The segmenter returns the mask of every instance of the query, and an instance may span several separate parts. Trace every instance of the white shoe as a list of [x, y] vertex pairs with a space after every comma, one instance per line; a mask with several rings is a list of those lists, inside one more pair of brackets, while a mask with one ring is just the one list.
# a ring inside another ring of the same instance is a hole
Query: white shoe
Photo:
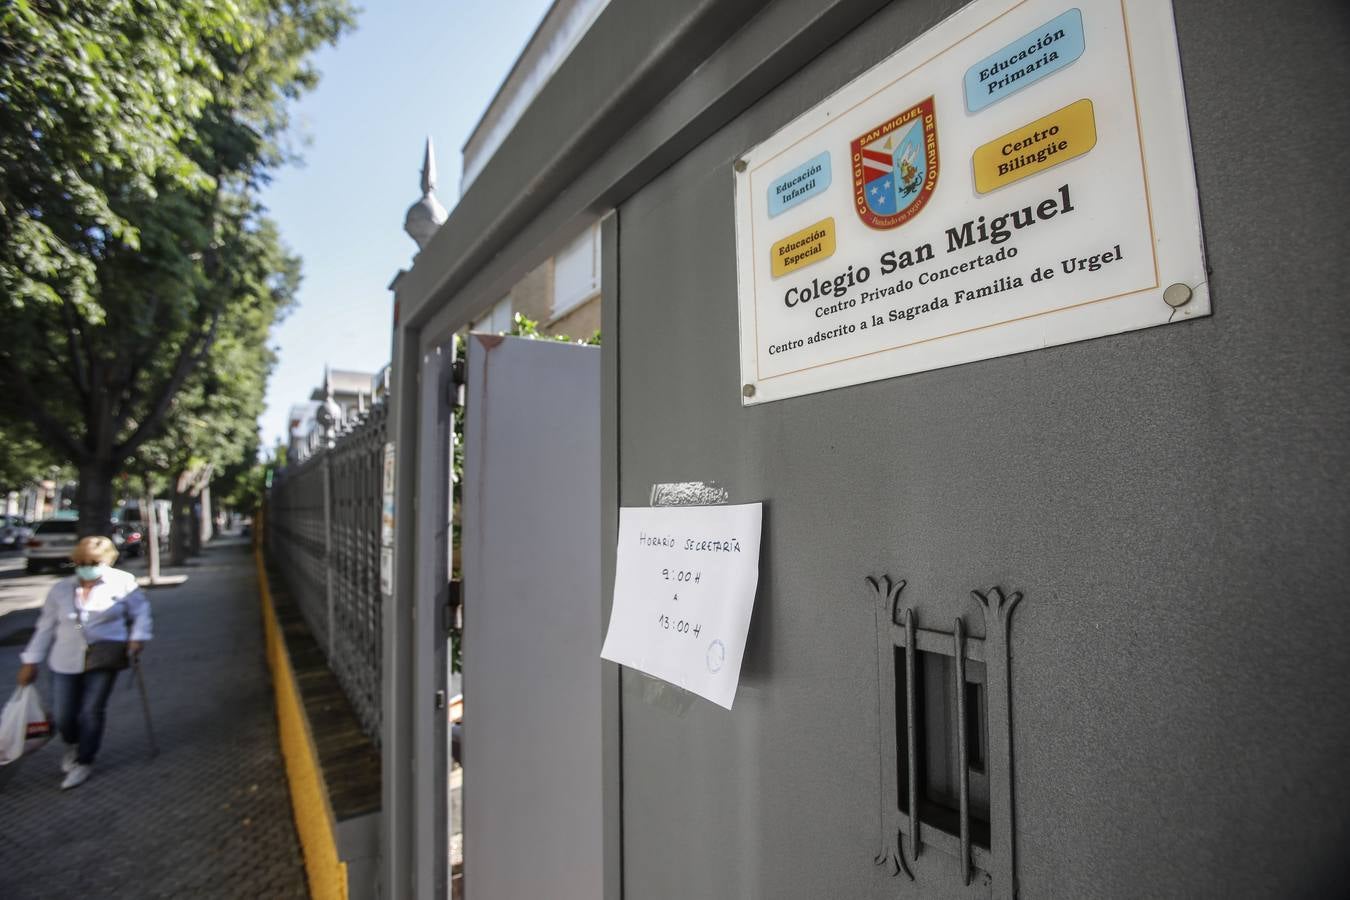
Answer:
[[62, 790], [70, 789], [78, 786], [82, 784], [89, 778], [92, 773], [92, 766], [77, 763], [66, 776], [61, 785]]
[[60, 770], [64, 773], [69, 773], [77, 766], [78, 746], [68, 746], [64, 754]]

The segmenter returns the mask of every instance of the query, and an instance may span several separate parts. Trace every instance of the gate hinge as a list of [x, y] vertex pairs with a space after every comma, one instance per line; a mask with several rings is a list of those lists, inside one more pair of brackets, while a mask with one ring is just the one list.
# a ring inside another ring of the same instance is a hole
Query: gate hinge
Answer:
[[460, 620], [462, 581], [453, 578], [449, 583], [447, 595], [443, 610], [445, 631], [448, 636], [463, 626]]
[[447, 402], [451, 407], [463, 405], [463, 389], [466, 384], [466, 370], [465, 359], [456, 359], [451, 363], [447, 388]]

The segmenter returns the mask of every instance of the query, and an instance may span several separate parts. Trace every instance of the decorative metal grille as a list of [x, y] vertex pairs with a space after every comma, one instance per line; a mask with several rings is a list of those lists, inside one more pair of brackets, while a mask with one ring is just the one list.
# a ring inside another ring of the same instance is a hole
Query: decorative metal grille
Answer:
[[330, 449], [322, 449], [302, 463], [285, 468], [274, 480], [269, 499], [267, 537], [270, 554], [353, 707], [364, 731], [378, 744], [381, 724], [382, 602], [379, 579], [381, 482], [387, 415], [385, 404], [377, 404], [360, 420], [350, 425]]
[[[983, 616], [983, 638], [973, 637], [963, 617], [951, 618], [951, 631], [918, 624], [918, 609], [901, 601], [906, 581], [867, 577], [876, 612], [881, 762], [881, 848], [873, 860], [893, 874], [915, 880], [915, 866], [925, 846], [956, 857], [963, 887], [971, 885], [975, 873], [994, 898], [1013, 898], [1012, 771], [1009, 646], [1011, 615], [1023, 597], [1019, 591], [1006, 596], [1001, 588], [971, 592]], [[924, 708], [935, 695], [951, 697], [951, 705], [936, 718], [946, 724], [935, 732]], [[938, 779], [955, 782], [945, 786], [953, 808], [947, 809], [926, 797]], [[976, 775], [984, 784], [984, 821], [976, 821], [971, 780]], [[945, 673], [951, 684], [926, 684], [924, 667], [932, 673]], [[940, 773], [942, 756], [955, 757], [949, 773]], [[938, 666], [920, 666], [925, 655]]]

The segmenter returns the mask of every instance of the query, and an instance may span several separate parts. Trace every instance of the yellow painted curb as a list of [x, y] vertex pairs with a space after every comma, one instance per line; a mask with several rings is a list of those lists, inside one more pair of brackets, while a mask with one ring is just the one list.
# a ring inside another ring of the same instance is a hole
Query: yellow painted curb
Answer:
[[254, 553], [263, 614], [267, 660], [272, 674], [281, 747], [286, 768], [294, 817], [301, 846], [311, 896], [317, 900], [348, 900], [347, 866], [338, 857], [334, 821], [319, 766], [318, 757], [303, 708], [289, 657], [279, 627], [264, 565], [260, 539], [255, 537]]

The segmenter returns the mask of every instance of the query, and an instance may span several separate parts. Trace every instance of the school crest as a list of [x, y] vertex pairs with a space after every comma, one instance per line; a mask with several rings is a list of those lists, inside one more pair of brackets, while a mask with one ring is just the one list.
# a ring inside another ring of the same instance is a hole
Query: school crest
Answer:
[[930, 97], [852, 141], [850, 154], [855, 209], [862, 221], [871, 228], [884, 230], [898, 227], [916, 216], [927, 203], [935, 188], [939, 170], [934, 98]]

